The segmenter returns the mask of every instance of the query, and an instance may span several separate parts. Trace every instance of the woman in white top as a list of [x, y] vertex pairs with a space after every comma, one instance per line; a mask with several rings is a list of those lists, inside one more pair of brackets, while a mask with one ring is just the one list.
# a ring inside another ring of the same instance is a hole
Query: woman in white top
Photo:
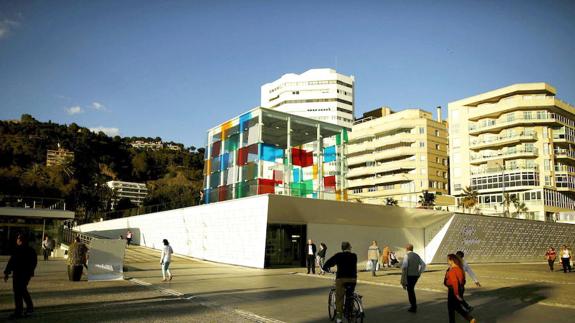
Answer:
[[[163, 282], [170, 281], [171, 281], [173, 277], [169, 269], [169, 267], [171, 260], [171, 256], [173, 253], [173, 251], [167, 239], [163, 239], [163, 242], [164, 246], [162, 250], [160, 263], [162, 267]], [[167, 280], [166, 278], [166, 273], [168, 276]]]
[[571, 257], [571, 253], [569, 249], [568, 249], [566, 245], [563, 245], [560, 254], [563, 267], [564, 273], [567, 273], [567, 271], [571, 272], [572, 268], [571, 267], [570, 261]]

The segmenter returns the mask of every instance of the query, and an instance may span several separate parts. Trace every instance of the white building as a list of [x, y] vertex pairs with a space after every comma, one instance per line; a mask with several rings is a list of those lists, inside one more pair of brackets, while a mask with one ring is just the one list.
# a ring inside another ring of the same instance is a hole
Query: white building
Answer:
[[142, 204], [147, 195], [148, 191], [145, 183], [128, 182], [120, 181], [109, 181], [105, 184], [115, 192], [114, 197], [112, 200], [112, 208], [113, 210], [115, 205], [121, 198], [129, 198], [132, 203], [139, 206]]
[[280, 111], [301, 116], [350, 128], [352, 127], [354, 118], [354, 77], [341, 74], [332, 69], [312, 69], [300, 74], [285, 74], [278, 80], [265, 84], [261, 88], [261, 106], [265, 108], [276, 109]]

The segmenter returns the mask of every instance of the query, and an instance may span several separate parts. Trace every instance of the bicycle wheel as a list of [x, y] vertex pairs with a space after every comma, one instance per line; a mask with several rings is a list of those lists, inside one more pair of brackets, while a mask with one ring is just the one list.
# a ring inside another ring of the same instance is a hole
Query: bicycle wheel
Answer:
[[335, 320], [336, 313], [336, 309], [335, 298], [336, 298], [335, 293], [335, 289], [331, 289], [328, 298], [328, 312], [329, 318], [331, 321]]
[[361, 299], [358, 295], [354, 295], [351, 306], [352, 306], [351, 310], [348, 317], [348, 322], [359, 323], [363, 323], [364, 313], [363, 311], [363, 307]]

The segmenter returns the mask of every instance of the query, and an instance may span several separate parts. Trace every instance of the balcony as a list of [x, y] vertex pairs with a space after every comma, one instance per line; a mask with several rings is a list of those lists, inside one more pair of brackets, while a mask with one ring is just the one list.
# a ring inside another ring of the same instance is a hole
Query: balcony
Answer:
[[497, 175], [513, 173], [524, 171], [533, 171], [538, 172], [538, 167], [536, 166], [519, 165], [512, 167], [508, 166], [504, 169], [498, 168], [490, 168], [474, 170], [471, 171], [471, 177], [477, 177], [489, 175]]
[[525, 157], [534, 157], [534, 158], [538, 156], [538, 152], [537, 148], [527, 148], [523, 147], [519, 149], [509, 149], [505, 151], [497, 151], [490, 154], [489, 155], [485, 154], [472, 154], [470, 157], [470, 164], [480, 164], [486, 162], [490, 160], [499, 159], [511, 159]]
[[387, 184], [394, 183], [409, 182], [413, 181], [413, 175], [402, 173], [404, 174], [397, 174], [381, 176], [374, 176], [366, 178], [354, 179], [347, 181], [347, 187], [349, 188], [370, 186], [374, 186], [380, 184]]
[[503, 120], [492, 120], [482, 125], [478, 123], [472, 123], [469, 127], [469, 134], [473, 135], [477, 135], [482, 133], [498, 131], [508, 128], [522, 125], [526, 125], [530, 126], [549, 123], [558, 123], [561, 121], [556, 118], [556, 113], [546, 113], [542, 115], [533, 115], [529, 118], [519, 117], [514, 117], [513, 119]]
[[407, 133], [402, 133], [390, 136], [385, 136], [377, 138], [373, 140], [364, 142], [359, 144], [348, 144], [347, 149], [347, 155], [349, 156], [357, 153], [374, 151], [377, 148], [395, 144], [404, 143], [412, 144], [416, 141], [411, 134]]
[[555, 158], [560, 159], [574, 159], [575, 161], [575, 150], [561, 149], [554, 149]]
[[387, 163], [379, 165], [360, 167], [355, 168], [348, 170], [347, 174], [347, 178], [351, 178], [359, 176], [363, 176], [373, 174], [395, 171], [400, 170], [407, 170], [416, 168], [416, 161], [394, 161], [396, 162]]
[[347, 164], [350, 166], [355, 165], [359, 165], [364, 164], [369, 161], [379, 161], [393, 159], [399, 159], [403, 157], [408, 157], [416, 154], [415, 147], [399, 147], [401, 148], [396, 148], [378, 151], [371, 153], [348, 157], [347, 160]]
[[529, 141], [537, 141], [537, 136], [535, 132], [521, 132], [520, 134], [504, 135], [493, 138], [478, 138], [471, 141], [470, 146], [471, 149], [476, 150], [482, 149], [488, 147], [494, 147], [503, 146], [511, 144]]

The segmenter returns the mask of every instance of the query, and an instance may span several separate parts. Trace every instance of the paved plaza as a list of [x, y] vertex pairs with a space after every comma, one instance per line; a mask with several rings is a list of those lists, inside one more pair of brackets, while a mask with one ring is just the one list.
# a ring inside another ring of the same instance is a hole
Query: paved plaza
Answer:
[[[18, 320], [25, 322], [292, 322], [327, 322], [327, 295], [333, 283], [333, 276], [306, 275], [303, 268], [293, 268], [260, 270], [212, 263], [174, 256], [172, 267], [173, 282], [162, 284], [158, 251], [131, 246], [126, 253], [126, 280], [103, 282], [68, 282], [64, 260], [40, 261], [30, 289], [36, 308], [34, 316]], [[479, 322], [572, 322], [575, 315], [575, 273], [548, 272], [545, 263], [531, 264], [504, 264], [472, 265], [484, 287], [476, 288], [468, 281], [467, 299], [475, 308], [474, 314]], [[446, 322], [446, 291], [442, 284], [446, 265], [431, 265], [419, 281], [417, 292], [419, 306], [417, 315], [406, 312], [408, 305], [406, 293], [399, 285], [400, 270], [396, 269], [380, 271], [375, 278], [364, 272], [360, 273], [357, 291], [364, 296], [364, 305], [366, 309], [366, 322]], [[11, 281], [0, 284], [0, 321], [4, 320], [13, 310]], [[0, 265], [3, 269], [7, 259], [1, 258]]]

